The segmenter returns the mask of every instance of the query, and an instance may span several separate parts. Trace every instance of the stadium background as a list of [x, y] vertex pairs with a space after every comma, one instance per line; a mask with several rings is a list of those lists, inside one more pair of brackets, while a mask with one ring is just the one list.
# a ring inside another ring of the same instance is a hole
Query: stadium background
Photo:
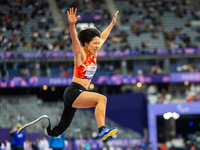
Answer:
[[[0, 87], [0, 134], [5, 133], [0, 139], [4, 143], [5, 139], [10, 139], [8, 131], [19, 122], [23, 124], [31, 121], [43, 114], [47, 114], [55, 125], [58, 121], [62, 108], [62, 95], [64, 90], [70, 83], [73, 73], [73, 56], [66, 11], [71, 7], [78, 8], [78, 14], [82, 15], [77, 25], [77, 29], [88, 27], [95, 27], [102, 31], [110, 22], [116, 10], [120, 11], [117, 22], [105, 44], [98, 53], [98, 69], [89, 90], [108, 95], [107, 119], [106, 126], [119, 126], [120, 130], [116, 137], [110, 140], [124, 139], [126, 144], [117, 145], [116, 142], [105, 142], [99, 149], [106, 146], [123, 147], [134, 149], [139, 147], [143, 149], [159, 149], [164, 145], [169, 146], [169, 142], [176, 143], [173, 148], [199, 147], [199, 114], [198, 107], [200, 98], [199, 47], [200, 35], [199, 8], [200, 4], [198, 0], [116, 0], [56, 0], [8, 0], [0, 0], [0, 75]], [[71, 126], [65, 133], [65, 137], [70, 141], [81, 139], [95, 139], [97, 130], [93, 114], [91, 109], [80, 109], [77, 113]], [[48, 122], [43, 121], [27, 129], [27, 139], [33, 142], [40, 137], [45, 137], [44, 127]], [[127, 139], [136, 141], [131, 143]]]

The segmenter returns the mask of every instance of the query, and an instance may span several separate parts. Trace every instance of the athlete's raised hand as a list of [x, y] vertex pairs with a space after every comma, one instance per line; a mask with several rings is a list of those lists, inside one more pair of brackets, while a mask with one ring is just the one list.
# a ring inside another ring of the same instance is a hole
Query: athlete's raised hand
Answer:
[[120, 11], [117, 11], [114, 16], [112, 20], [112, 24], [115, 25], [116, 21], [117, 15], [119, 12]]
[[73, 6], [72, 9], [71, 7], [69, 11], [67, 11], [68, 16], [68, 20], [69, 24], [75, 24], [80, 17], [81, 16], [77, 16], [76, 18], [76, 15], [77, 9], [74, 10]]

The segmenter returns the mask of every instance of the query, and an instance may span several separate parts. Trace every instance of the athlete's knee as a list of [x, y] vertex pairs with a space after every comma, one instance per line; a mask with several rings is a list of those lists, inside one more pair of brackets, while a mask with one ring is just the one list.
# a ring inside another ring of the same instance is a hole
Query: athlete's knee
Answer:
[[99, 98], [99, 102], [106, 104], [107, 102], [107, 97], [103, 95], [100, 97]]
[[58, 126], [56, 126], [51, 130], [52, 129], [48, 126], [46, 129], [49, 136], [57, 137], [58, 136], [64, 132], [62, 131], [61, 130]]

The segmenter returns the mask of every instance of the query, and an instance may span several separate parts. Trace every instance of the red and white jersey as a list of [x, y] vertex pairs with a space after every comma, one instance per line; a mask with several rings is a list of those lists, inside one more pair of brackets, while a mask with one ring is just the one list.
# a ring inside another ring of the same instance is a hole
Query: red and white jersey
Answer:
[[87, 53], [86, 54], [86, 60], [80, 65], [76, 67], [74, 67], [74, 76], [78, 78], [85, 79], [91, 79], [94, 75], [96, 73], [97, 67], [96, 59], [97, 59], [96, 55], [93, 56], [93, 58], [89, 57]]

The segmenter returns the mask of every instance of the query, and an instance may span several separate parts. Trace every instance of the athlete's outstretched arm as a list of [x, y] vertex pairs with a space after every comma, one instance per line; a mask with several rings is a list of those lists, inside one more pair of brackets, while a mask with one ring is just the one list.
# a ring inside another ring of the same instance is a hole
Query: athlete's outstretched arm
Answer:
[[68, 17], [68, 21], [70, 25], [70, 31], [72, 42], [72, 46], [74, 55], [75, 55], [79, 54], [81, 49], [81, 45], [78, 39], [77, 32], [75, 25], [75, 24], [80, 17], [81, 16], [77, 16], [76, 18], [76, 15], [77, 9], [74, 10], [73, 6], [68, 12], [67, 10]]
[[101, 33], [100, 42], [100, 48], [106, 40], [110, 33], [112, 29], [116, 22], [117, 14], [120, 12], [118, 11], [117, 11], [114, 16], [111, 22], [107, 28]]

